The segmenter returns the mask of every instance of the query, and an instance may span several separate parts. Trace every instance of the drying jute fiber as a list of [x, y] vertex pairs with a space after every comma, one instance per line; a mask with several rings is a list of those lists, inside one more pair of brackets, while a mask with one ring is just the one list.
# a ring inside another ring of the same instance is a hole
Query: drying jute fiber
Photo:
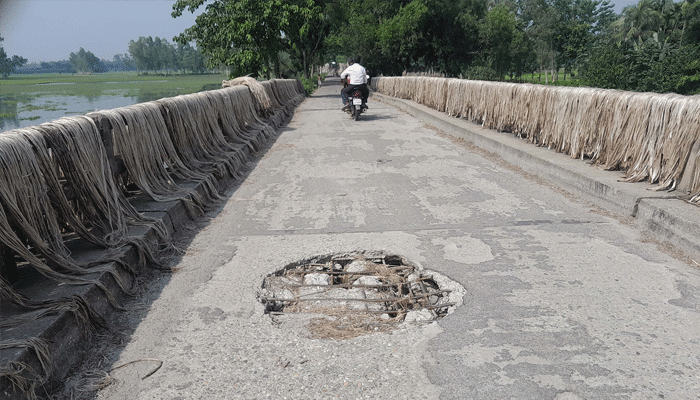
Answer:
[[654, 185], [653, 190], [667, 190], [682, 189], [684, 198], [696, 205], [700, 204], [700, 96], [685, 96], [673, 94], [640, 93], [606, 89], [561, 87], [539, 85], [412, 76], [404, 77], [381, 77], [373, 79], [372, 85], [381, 93], [394, 97], [411, 100], [459, 118], [465, 119], [496, 131], [513, 133], [537, 145], [570, 155], [572, 158], [585, 159], [604, 169], [624, 171], [628, 182], [647, 182]]
[[[143, 267], [163, 268], [163, 256], [176, 250], [164, 224], [139, 212], [130, 202], [131, 196], [140, 195], [156, 202], [181, 201], [191, 217], [199, 216], [216, 201], [223, 200], [217, 189], [217, 180], [228, 177], [239, 178], [250, 156], [265, 146], [275, 135], [275, 131], [306, 96], [299, 80], [274, 80], [261, 83], [252, 78], [244, 77], [224, 82], [222, 89], [180, 96], [109, 110], [96, 111], [83, 116], [72, 116], [30, 127], [0, 133], [0, 246], [11, 253], [21, 270], [31, 269], [56, 285], [95, 285], [115, 309], [122, 308], [112, 292], [98, 277], [107, 273], [124, 294], [134, 293], [137, 270]], [[13, 360], [0, 360], [0, 385], [30, 398], [35, 398], [35, 390], [49, 380], [54, 369], [51, 343], [35, 337], [6, 339], [22, 331], [22, 324], [68, 312], [87, 335], [105, 325], [104, 318], [80, 295], [52, 296], [48, 290], [39, 297], [29, 296], [6, 276], [0, 275], [1, 330], [13, 329], [13, 335], [2, 335], [0, 350], [27, 349], [36, 357], [35, 366]], [[103, 249], [98, 257], [85, 262], [70, 251], [67, 240], [80, 240]], [[140, 265], [128, 265], [121, 258], [126, 248], [134, 248]], [[154, 233], [150, 242], [132, 232], [145, 229]], [[118, 158], [127, 172], [116, 175], [113, 166]], [[109, 132], [101, 131], [97, 124], [108, 121]], [[196, 183], [203, 187], [202, 193], [195, 191], [190, 183]], [[104, 134], [114, 146], [105, 146]]]

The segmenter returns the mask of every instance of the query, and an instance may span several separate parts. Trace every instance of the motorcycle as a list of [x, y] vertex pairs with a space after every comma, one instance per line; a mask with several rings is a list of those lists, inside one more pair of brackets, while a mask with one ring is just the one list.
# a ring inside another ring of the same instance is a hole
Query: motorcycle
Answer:
[[355, 89], [350, 95], [348, 99], [348, 105], [349, 107], [347, 111], [350, 116], [356, 121], [358, 120], [360, 115], [366, 108], [363, 102], [363, 98], [362, 93], [359, 89]]
[[[345, 110], [356, 122], [359, 118], [359, 115], [367, 109], [367, 105], [363, 100], [362, 90], [356, 89], [351, 92], [346, 104]], [[345, 79], [342, 79], [343, 86], [344, 88], [349, 85], [349, 78]]]

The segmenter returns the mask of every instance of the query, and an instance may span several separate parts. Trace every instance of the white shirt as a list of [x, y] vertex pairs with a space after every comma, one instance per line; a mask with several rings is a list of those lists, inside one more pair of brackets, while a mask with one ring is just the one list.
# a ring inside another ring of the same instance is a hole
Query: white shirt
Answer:
[[344, 79], [348, 74], [350, 78], [349, 85], [359, 85], [367, 83], [367, 76], [366, 69], [358, 63], [354, 63], [346, 68], [341, 74], [341, 79]]

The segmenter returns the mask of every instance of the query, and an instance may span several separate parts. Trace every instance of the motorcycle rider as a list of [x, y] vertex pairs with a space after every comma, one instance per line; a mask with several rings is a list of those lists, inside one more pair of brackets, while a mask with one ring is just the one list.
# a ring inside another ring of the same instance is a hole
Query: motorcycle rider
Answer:
[[347, 60], [349, 65], [341, 74], [341, 81], [344, 82], [346, 77], [348, 78], [348, 85], [341, 90], [341, 96], [344, 106], [341, 110], [345, 111], [350, 107], [348, 100], [349, 95], [356, 89], [360, 90], [362, 94], [363, 106], [364, 110], [368, 108], [366, 104], [369, 93], [367, 85], [367, 73], [365, 68], [359, 64], [359, 59], [353, 58], [352, 57]]

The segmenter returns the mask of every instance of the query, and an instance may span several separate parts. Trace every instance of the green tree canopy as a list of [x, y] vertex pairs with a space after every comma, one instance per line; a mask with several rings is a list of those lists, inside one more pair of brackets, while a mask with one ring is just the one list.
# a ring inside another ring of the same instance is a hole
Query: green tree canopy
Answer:
[[618, 32], [617, 37], [622, 41], [630, 41], [637, 46], [641, 46], [644, 40], [649, 38], [654, 32], [659, 32], [663, 25], [664, 19], [658, 0], [640, 0], [638, 4], [626, 7], [623, 11], [622, 17], [615, 22], [615, 26]]
[[204, 73], [206, 70], [206, 59], [202, 53], [188, 44], [178, 44], [175, 53], [175, 63], [176, 69], [183, 71], [188, 71], [195, 74]]
[[641, 0], [635, 5], [629, 6], [624, 9], [620, 18], [612, 24], [610, 31], [600, 35], [591, 51], [590, 62], [584, 66], [585, 78], [586, 83], [593, 86], [639, 91], [670, 92], [685, 94], [694, 94], [700, 92], [700, 3], [696, 0], [688, 0], [678, 3], [668, 0]]
[[[398, 75], [404, 72], [439, 72], [449, 76], [465, 76], [481, 79], [516, 79], [527, 71], [550, 71], [555, 79], [563, 67], [565, 76], [576, 71], [586, 84], [637, 90], [667, 90], [692, 91], [700, 77], [694, 57], [700, 44], [700, 0], [639, 0], [638, 4], [626, 8], [620, 16], [614, 14], [609, 0], [362, 0], [341, 2], [330, 0], [177, 0], [173, 7], [173, 17], [205, 7], [193, 26], [174, 39], [181, 45], [194, 41], [212, 65], [227, 65], [234, 75], [308, 75], [314, 67], [329, 61], [345, 60], [347, 56], [359, 57], [372, 74]], [[131, 57], [138, 62], [136, 48]], [[180, 66], [177, 56], [173, 64]]]
[[490, 9], [483, 20], [480, 31], [480, 38], [484, 49], [482, 53], [487, 65], [495, 72], [498, 79], [502, 79], [511, 68], [513, 59], [511, 56], [511, 46], [514, 41], [521, 39], [517, 36], [523, 35], [517, 28], [517, 24], [515, 16], [505, 5], [499, 5]]
[[174, 62], [174, 47], [166, 40], [156, 36], [155, 39], [150, 36], [147, 37], [139, 37], [137, 41], [131, 40], [128, 47], [129, 53], [140, 71], [158, 71], [172, 66]]
[[202, 73], [206, 71], [206, 59], [198, 49], [194, 48], [188, 43], [184, 44], [180, 43], [176, 44], [169, 43], [166, 38], [154, 37], [141, 37], [137, 40], [130, 40], [128, 48], [131, 59], [128, 62], [133, 62], [137, 67], [139, 71], [175, 71], [197, 73]]
[[479, 45], [479, 20], [485, 15], [487, 8], [487, 0], [365, 0], [355, 2], [335, 3], [331, 10], [331, 31], [327, 41], [329, 49], [336, 54], [361, 56], [363, 64], [375, 73], [398, 74], [405, 70], [434, 70], [443, 72], [449, 75], [457, 75], [473, 60]]
[[269, 77], [272, 68], [279, 73], [280, 53], [285, 52], [291, 56], [292, 69], [308, 77], [312, 63], [320, 55], [327, 30], [325, 11], [325, 2], [310, 0], [216, 0], [209, 2], [205, 0], [179, 0], [174, 3], [172, 17], [178, 17], [186, 10], [193, 12], [206, 3], [206, 10], [196, 18], [195, 25], [187, 29], [175, 39], [178, 43], [196, 42], [198, 48], [209, 57], [210, 64], [231, 66], [233, 75], [242, 75], [264, 73]]
[[[10, 57], [5, 53], [4, 47], [0, 46], [0, 78], [4, 79], [8, 78], [10, 74], [14, 73], [17, 68], [27, 63], [27, 59], [16, 55]], [[5, 39], [0, 36], [0, 43]]]
[[77, 53], [71, 52], [69, 57], [69, 61], [75, 72], [82, 73], [86, 73], [103, 72], [105, 68], [99, 59], [90, 51], [86, 51], [81, 47]]

